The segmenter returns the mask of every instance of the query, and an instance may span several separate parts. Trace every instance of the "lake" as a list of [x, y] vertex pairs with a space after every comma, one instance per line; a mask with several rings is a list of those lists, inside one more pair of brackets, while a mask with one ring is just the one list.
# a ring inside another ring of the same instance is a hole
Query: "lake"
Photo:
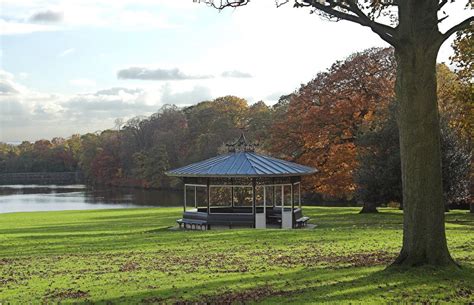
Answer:
[[182, 206], [183, 198], [182, 192], [176, 191], [150, 190], [127, 188], [104, 187], [94, 188], [83, 185], [0, 185], [0, 213], [38, 211], [75, 210], [98, 209], [128, 208], [147, 207], [161, 207]]

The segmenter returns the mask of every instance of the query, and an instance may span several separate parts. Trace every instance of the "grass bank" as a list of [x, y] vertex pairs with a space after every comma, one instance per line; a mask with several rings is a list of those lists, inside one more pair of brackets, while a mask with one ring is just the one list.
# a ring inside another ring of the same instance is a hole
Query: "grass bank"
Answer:
[[401, 244], [402, 215], [399, 210], [385, 209], [374, 215], [360, 215], [357, 208], [333, 208], [305, 207], [305, 214], [311, 216], [315, 229], [291, 230], [258, 230], [246, 229], [199, 231], [175, 231], [169, 230], [182, 211], [178, 208], [74, 211], [0, 214], [0, 303], [39, 303], [43, 302], [80, 303], [174, 303], [202, 300], [210, 302], [251, 302], [297, 304], [326, 302], [341, 303], [434, 302], [468, 303], [474, 301], [474, 215], [461, 210], [447, 213], [447, 238], [452, 255], [464, 267], [460, 270], [438, 270], [421, 267], [414, 271], [384, 270], [397, 253]]

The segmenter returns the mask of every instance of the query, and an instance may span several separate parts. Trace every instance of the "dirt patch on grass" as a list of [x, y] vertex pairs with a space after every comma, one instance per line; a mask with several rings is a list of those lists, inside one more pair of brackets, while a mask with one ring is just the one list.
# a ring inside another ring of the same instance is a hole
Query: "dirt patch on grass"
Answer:
[[447, 302], [451, 302], [454, 300], [458, 301], [462, 300], [466, 300], [470, 302], [468, 303], [467, 301], [466, 304], [474, 304], [472, 297], [474, 294], [474, 293], [471, 289], [467, 288], [458, 288], [453, 294], [443, 299]]
[[176, 302], [175, 305], [190, 304], [197, 304], [195, 303], [204, 304], [245, 304], [251, 301], [255, 302], [271, 296], [275, 296], [284, 294], [284, 292], [280, 290], [276, 290], [269, 286], [264, 286], [260, 287], [239, 291], [229, 291], [216, 295], [204, 295], [198, 300], [192, 301]]
[[17, 280], [13, 278], [6, 278], [0, 277], [0, 286], [3, 286], [8, 284], [9, 283], [17, 283]]
[[270, 255], [267, 257], [268, 261], [272, 264], [284, 267], [294, 267], [300, 265], [307, 267], [313, 267], [322, 264], [329, 264], [334, 265], [337, 267], [343, 266], [360, 267], [383, 265], [389, 264], [395, 258], [394, 254], [383, 251], [377, 251], [379, 252], [359, 253], [348, 255], [323, 255], [317, 252], [303, 253], [293, 253], [281, 255]]
[[246, 304], [250, 302], [255, 302], [270, 297], [288, 295], [295, 292], [284, 291], [275, 289], [267, 285], [268, 286], [263, 286], [237, 291], [228, 290], [218, 294], [208, 295], [202, 295], [195, 299], [189, 300], [178, 300], [170, 298], [166, 299], [158, 297], [151, 297], [142, 299], [142, 303], [149, 304], [163, 304], [186, 305], [194, 304], [192, 305], [211, 304], [219, 305], [242, 304]]
[[362, 267], [380, 265], [387, 265], [392, 262], [395, 258], [394, 254], [383, 251], [377, 251], [379, 252], [364, 253], [360, 253], [348, 256], [345, 256], [343, 262], [347, 262], [351, 266], [358, 267]]
[[53, 299], [57, 300], [70, 299], [81, 299], [89, 297], [89, 293], [87, 292], [70, 288], [71, 289], [56, 289], [48, 291], [47, 292], [45, 296], [46, 299]]
[[119, 269], [119, 271], [123, 272], [127, 272], [134, 271], [138, 269], [139, 269], [140, 265], [139, 264], [135, 262], [129, 261], [122, 265]]
[[149, 297], [141, 300], [142, 303], [145, 304], [167, 304], [166, 300], [165, 298], [157, 297]]
[[300, 266], [309, 267], [313, 267], [323, 265], [329, 265], [334, 268], [347, 267], [361, 267], [383, 265], [389, 265], [394, 259], [396, 254], [383, 251], [364, 253], [358, 253], [347, 255], [342, 255], [323, 253], [316, 251], [304, 251], [292, 250], [288, 251], [270, 250], [264, 250], [260, 251], [253, 251], [244, 256], [233, 254], [235, 253], [206, 253], [205, 255], [181, 256], [171, 255], [156, 257], [151, 265], [152, 269], [163, 272], [184, 272], [188, 273], [197, 272], [228, 273], [243, 273], [256, 271], [254, 266], [262, 266], [262, 268], [268, 268], [272, 266], [291, 268]]
[[240, 256], [230, 253], [206, 253], [205, 255], [181, 256], [172, 255], [162, 256], [156, 259], [153, 265], [153, 269], [162, 272], [187, 272], [185, 273], [195, 272], [206, 270], [213, 273], [243, 273], [249, 270], [249, 265], [252, 261], [251, 258]]
[[4, 258], [0, 258], [0, 266], [3, 265], [7, 265], [11, 263], [12, 261], [12, 260]]

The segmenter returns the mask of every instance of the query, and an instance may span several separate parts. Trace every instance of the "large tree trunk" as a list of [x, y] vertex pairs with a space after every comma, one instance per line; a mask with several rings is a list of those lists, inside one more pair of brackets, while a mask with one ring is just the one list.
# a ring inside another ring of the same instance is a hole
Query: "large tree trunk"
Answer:
[[444, 218], [445, 206], [443, 195], [439, 121], [436, 88], [436, 60], [439, 47], [435, 42], [438, 34], [437, 27], [437, 1], [401, 1], [399, 14], [404, 16], [400, 20], [401, 39], [396, 47], [397, 71], [396, 94], [399, 104], [399, 115], [398, 120], [400, 135], [400, 147], [402, 171], [404, 224], [402, 250], [393, 265], [414, 266], [427, 264], [434, 265], [449, 265], [454, 264], [447, 247]]
[[436, 62], [437, 50], [432, 50], [427, 46], [422, 44], [407, 47], [401, 51], [397, 49], [398, 73], [396, 88], [397, 98], [400, 104], [398, 123], [399, 122], [401, 153], [404, 212], [404, 225], [403, 244], [401, 252], [394, 264], [413, 266], [426, 264], [437, 265], [448, 265], [454, 263], [449, 253], [446, 240], [444, 219], [445, 205], [443, 195], [441, 165], [440, 134], [436, 90]]
[[375, 203], [365, 201], [364, 200], [362, 209], [359, 213], [361, 214], [368, 213], [378, 213], [377, 206]]

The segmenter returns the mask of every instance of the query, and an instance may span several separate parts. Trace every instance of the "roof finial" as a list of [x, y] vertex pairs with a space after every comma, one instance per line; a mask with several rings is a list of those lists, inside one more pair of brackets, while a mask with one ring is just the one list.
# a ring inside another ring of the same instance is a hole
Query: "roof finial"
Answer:
[[255, 148], [259, 144], [247, 142], [247, 140], [244, 133], [244, 128], [240, 128], [241, 130], [241, 134], [237, 141], [233, 143], [229, 143], [225, 145], [228, 147], [228, 152], [254, 152]]

